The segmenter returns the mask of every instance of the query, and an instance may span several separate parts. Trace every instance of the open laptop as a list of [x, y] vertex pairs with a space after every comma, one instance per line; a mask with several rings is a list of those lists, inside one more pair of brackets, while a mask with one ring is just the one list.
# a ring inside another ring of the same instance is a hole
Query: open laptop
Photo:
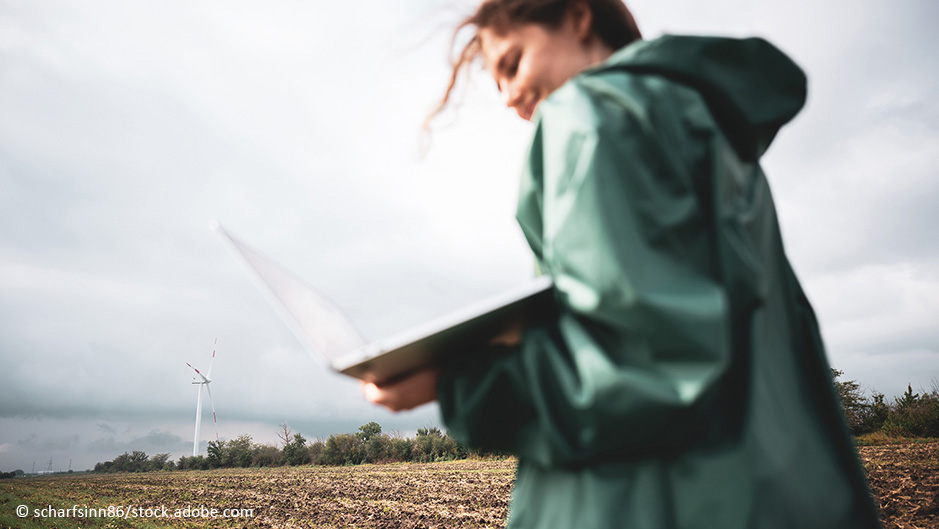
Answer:
[[547, 318], [554, 310], [552, 280], [547, 275], [536, 278], [528, 284], [438, 318], [384, 339], [370, 341], [361, 333], [338, 305], [287, 269], [244, 243], [213, 221], [209, 227], [218, 234], [223, 243], [242, 264], [287, 325], [316, 360], [341, 373], [370, 382], [382, 383], [391, 381], [417, 369], [437, 363], [442, 355], [465, 354], [483, 345], [508, 326]]

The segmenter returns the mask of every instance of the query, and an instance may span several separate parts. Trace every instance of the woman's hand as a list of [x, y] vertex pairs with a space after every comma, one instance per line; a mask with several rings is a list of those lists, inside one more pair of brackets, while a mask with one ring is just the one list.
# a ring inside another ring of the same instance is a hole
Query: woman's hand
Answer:
[[413, 408], [436, 400], [437, 383], [439, 376], [439, 368], [434, 367], [417, 371], [403, 379], [387, 384], [379, 385], [369, 382], [363, 382], [361, 386], [362, 393], [368, 401], [385, 407], [392, 411], [408, 410]]
[[515, 346], [520, 344], [522, 340], [523, 326], [520, 322], [514, 322], [508, 326], [498, 335], [489, 340], [489, 345]]
[[[392, 411], [408, 410], [436, 400], [437, 383], [439, 376], [439, 368], [433, 367], [417, 371], [403, 379], [387, 384], [380, 385], [369, 382], [362, 382], [361, 390], [365, 398], [370, 402], [387, 408]], [[490, 340], [490, 345], [516, 346], [521, 342], [523, 327], [520, 323], [513, 323], [504, 329], [501, 333]]]

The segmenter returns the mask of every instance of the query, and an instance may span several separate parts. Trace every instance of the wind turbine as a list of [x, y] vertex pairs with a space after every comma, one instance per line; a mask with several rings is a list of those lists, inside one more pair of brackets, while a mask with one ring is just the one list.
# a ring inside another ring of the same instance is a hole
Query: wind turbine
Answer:
[[[193, 452], [193, 456], [197, 456], [199, 451], [199, 446], [202, 408], [202, 390], [203, 386], [207, 390], [213, 413], [213, 420], [215, 421], [216, 439], [218, 441], [217, 421], [210, 387], [209, 386], [212, 381], [211, 374], [215, 356], [215, 346], [213, 346], [212, 356], [207, 374], [203, 375], [199, 370], [187, 362], [186, 365], [193, 369], [200, 379], [193, 378], [192, 384], [199, 385], [198, 391]], [[214, 342], [217, 346], [217, 337]]]

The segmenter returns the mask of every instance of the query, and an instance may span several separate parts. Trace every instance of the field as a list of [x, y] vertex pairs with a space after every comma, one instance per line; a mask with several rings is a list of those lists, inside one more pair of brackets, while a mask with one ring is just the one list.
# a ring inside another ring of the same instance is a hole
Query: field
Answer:
[[[380, 528], [441, 527], [501, 527], [507, 512], [508, 499], [515, 468], [515, 461], [479, 461], [470, 460], [442, 463], [371, 465], [340, 467], [289, 467], [270, 469], [230, 469], [226, 470], [71, 476], [7, 480], [0, 484], [0, 526], [21, 527], [166, 527], [375, 527]], [[178, 509], [253, 509], [252, 513], [222, 519], [199, 515], [172, 519], [164, 517], [142, 518], [104, 518], [80, 520], [73, 516], [65, 518], [18, 519], [14, 511], [21, 502], [32, 509], [50, 506], [66, 509], [73, 506], [124, 506], [124, 510], [166, 507], [168, 515]]]
[[[430, 527], [502, 527], [506, 515], [515, 462], [470, 460], [444, 463], [371, 465], [348, 467], [305, 467], [98, 475], [62, 475], [53, 477], [12, 479], [0, 482], [0, 527], [32, 528], [123, 527], [366, 527], [389, 528]], [[886, 529], [939, 528], [939, 442], [901, 445], [862, 447], [858, 451], [870, 475], [872, 490], [882, 506]], [[72, 508], [111, 508], [111, 517], [84, 512], [65, 511]], [[30, 509], [26, 518], [18, 518], [15, 511], [19, 505], [27, 505]], [[211, 517], [210, 508], [230, 517]], [[47, 508], [40, 518], [34, 510]]]
[[882, 510], [885, 529], [939, 529], [939, 442], [859, 447], [859, 455], [867, 471], [870, 487]]

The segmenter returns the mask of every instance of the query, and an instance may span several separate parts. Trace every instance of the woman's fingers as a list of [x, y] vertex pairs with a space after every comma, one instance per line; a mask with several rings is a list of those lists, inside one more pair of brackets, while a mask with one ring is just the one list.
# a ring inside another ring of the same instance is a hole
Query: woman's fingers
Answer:
[[379, 385], [369, 382], [363, 382], [361, 388], [363, 395], [368, 401], [385, 407], [393, 411], [407, 410], [436, 400], [436, 389], [439, 372], [438, 368], [429, 368], [414, 373], [403, 379], [389, 384]]

